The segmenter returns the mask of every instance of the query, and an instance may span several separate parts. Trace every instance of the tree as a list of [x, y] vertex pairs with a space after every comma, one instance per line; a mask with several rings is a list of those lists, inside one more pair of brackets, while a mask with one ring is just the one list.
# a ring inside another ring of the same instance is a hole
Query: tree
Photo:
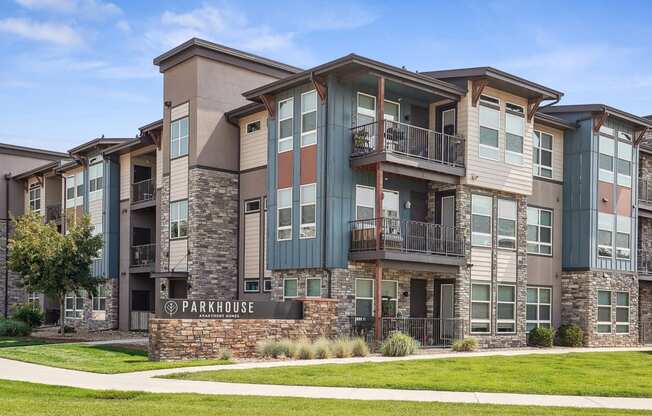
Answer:
[[104, 279], [91, 276], [91, 265], [93, 258], [97, 256], [103, 244], [101, 236], [92, 234], [93, 227], [88, 216], [84, 216], [77, 224], [70, 224], [65, 235], [58, 232], [54, 223], [45, 224], [39, 214], [30, 212], [13, 221], [15, 228], [14, 236], [9, 241], [10, 247], [9, 268], [21, 276], [23, 287], [32, 292], [39, 292], [57, 300], [60, 307], [60, 332], [64, 334], [65, 295], [72, 292], [79, 296], [83, 290], [95, 297], [98, 285]]

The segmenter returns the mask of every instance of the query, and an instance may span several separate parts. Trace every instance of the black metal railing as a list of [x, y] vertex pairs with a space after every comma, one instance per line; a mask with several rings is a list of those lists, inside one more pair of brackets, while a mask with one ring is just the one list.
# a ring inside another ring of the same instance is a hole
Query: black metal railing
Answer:
[[[385, 151], [404, 155], [456, 167], [464, 167], [464, 139], [459, 136], [451, 135], [403, 123], [388, 120], [384, 120]], [[378, 121], [352, 128], [353, 150], [352, 156], [359, 156], [375, 152], [378, 140]]]
[[155, 185], [153, 179], [146, 179], [132, 184], [132, 203], [138, 203], [153, 200], [155, 195]]
[[50, 205], [46, 207], [46, 214], [45, 218], [46, 222], [48, 222], [52, 221], [57, 222], [61, 220], [62, 215], [61, 204], [57, 204], [53, 205]]
[[[438, 318], [384, 317], [381, 321], [382, 333], [381, 340], [386, 339], [392, 332], [399, 331], [408, 335], [419, 342], [422, 347], [448, 347], [456, 340], [463, 338], [463, 320], [459, 318]], [[350, 332], [352, 336], [361, 337], [370, 343], [375, 341], [375, 324], [374, 317], [354, 316], [350, 318]]]
[[155, 242], [150, 244], [137, 245], [131, 247], [131, 258], [130, 265], [133, 267], [149, 266], [148, 265], [154, 264], [156, 256], [156, 246]]
[[648, 275], [652, 274], [652, 250], [639, 249], [637, 253], [637, 269], [640, 274], [644, 274]]
[[394, 250], [408, 252], [454, 256], [464, 256], [464, 241], [462, 231], [457, 227], [450, 227], [437, 224], [391, 218], [385, 218], [357, 220], [351, 222], [351, 251], [367, 251], [376, 249], [376, 227], [381, 226], [380, 241], [380, 250]]
[[639, 178], [638, 196], [638, 200], [643, 202], [652, 203], [652, 180], [645, 179], [643, 178]]

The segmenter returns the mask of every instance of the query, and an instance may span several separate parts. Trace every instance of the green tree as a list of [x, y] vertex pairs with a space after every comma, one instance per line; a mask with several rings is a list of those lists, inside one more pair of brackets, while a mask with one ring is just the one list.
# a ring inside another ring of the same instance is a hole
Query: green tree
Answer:
[[91, 263], [102, 247], [102, 238], [98, 235], [93, 236], [93, 227], [88, 216], [84, 216], [77, 224], [70, 224], [65, 235], [58, 232], [54, 223], [45, 224], [38, 213], [29, 212], [13, 222], [15, 229], [13, 237], [9, 242], [10, 246], [9, 268], [21, 276], [23, 286], [33, 292], [39, 292], [57, 300], [60, 307], [60, 332], [64, 334], [65, 295], [69, 293], [75, 293], [79, 296], [83, 291], [96, 296], [97, 286], [104, 279], [91, 276]]

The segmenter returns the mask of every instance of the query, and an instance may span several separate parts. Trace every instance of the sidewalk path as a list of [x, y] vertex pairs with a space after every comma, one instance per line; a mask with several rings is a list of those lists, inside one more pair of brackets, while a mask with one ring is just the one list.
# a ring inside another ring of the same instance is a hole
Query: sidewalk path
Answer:
[[[205, 394], [316, 398], [368, 400], [384, 400], [516, 405], [558, 406], [571, 407], [652, 410], [652, 399], [549, 395], [542, 395], [433, 391], [357, 388], [259, 385], [166, 379], [153, 378], [157, 375], [192, 371], [225, 370], [240, 368], [270, 367], [282, 365], [307, 365], [315, 363], [310, 361], [245, 363], [228, 366], [213, 366], [158, 370], [110, 375], [92, 373], [56, 368], [4, 359], [0, 359], [0, 379], [101, 390], [140, 391], [158, 393], [192, 393]], [[382, 357], [367, 357], [363, 359], [331, 360], [322, 360], [318, 363], [382, 362], [390, 360]], [[457, 354], [440, 353], [427, 356], [420, 355], [409, 359], [415, 359], [461, 357]], [[535, 353], [544, 350], [512, 350], [492, 355], [519, 355]], [[588, 351], [629, 351], [646, 349], [591, 349]], [[465, 357], [491, 355], [492, 351], [466, 354]], [[579, 352], [587, 349], [566, 349], [562, 350], [546, 350], [546, 354], [552, 351]]]

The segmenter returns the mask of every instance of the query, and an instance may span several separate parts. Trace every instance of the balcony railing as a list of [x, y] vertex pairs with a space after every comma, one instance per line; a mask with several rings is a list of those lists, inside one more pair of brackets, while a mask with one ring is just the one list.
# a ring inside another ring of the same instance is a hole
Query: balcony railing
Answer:
[[137, 203], [149, 201], [154, 199], [155, 193], [155, 188], [153, 179], [146, 179], [132, 184], [132, 203]]
[[459, 257], [464, 255], [464, 240], [461, 230], [456, 227], [450, 227], [437, 224], [391, 218], [357, 220], [351, 222], [351, 251], [368, 251], [376, 249], [376, 227], [381, 226], [380, 241], [380, 249], [407, 252], [453, 256]]
[[647, 202], [648, 203], [652, 203], [652, 180], [645, 179], [643, 178], [639, 178], [639, 182], [638, 197], [639, 201]]
[[130, 312], [130, 330], [135, 331], [148, 331], [148, 324], [151, 314], [149, 311], [136, 311], [134, 310]]
[[50, 205], [46, 207], [46, 216], [45, 218], [46, 222], [51, 222], [49, 221], [57, 222], [61, 219], [62, 215], [61, 208], [61, 204], [56, 204], [54, 205]]
[[[421, 346], [436, 347], [445, 347], [449, 346], [456, 340], [463, 338], [463, 320], [459, 318], [414, 318], [392, 317], [383, 317], [381, 323], [382, 332], [381, 335], [381, 340], [386, 339], [392, 332], [399, 331], [408, 335], [418, 341]], [[350, 319], [351, 336], [364, 337], [371, 344], [375, 339], [374, 317], [354, 316]]]
[[652, 250], [645, 250], [639, 249], [637, 257], [637, 269], [640, 274], [648, 275], [652, 274]]
[[[423, 128], [388, 120], [384, 120], [385, 151], [455, 167], [464, 167], [464, 139], [458, 136], [450, 135]], [[378, 121], [352, 128], [353, 150], [352, 156], [361, 156], [375, 152], [378, 140]]]
[[154, 264], [156, 256], [156, 244], [152, 243], [153, 244], [146, 244], [142, 245], [132, 246], [131, 251], [131, 260], [130, 265], [133, 267], [140, 267], [149, 265]]

